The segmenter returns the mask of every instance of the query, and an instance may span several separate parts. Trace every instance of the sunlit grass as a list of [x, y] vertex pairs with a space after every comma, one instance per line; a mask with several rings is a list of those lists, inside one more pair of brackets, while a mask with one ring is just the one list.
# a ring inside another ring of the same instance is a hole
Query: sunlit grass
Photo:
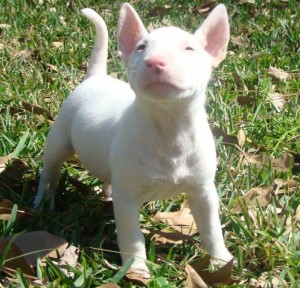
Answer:
[[[299, 287], [300, 234], [299, 221], [293, 218], [300, 203], [299, 187], [278, 195], [274, 191], [274, 199], [281, 204], [281, 212], [274, 210], [275, 202], [266, 209], [257, 207], [251, 215], [247, 206], [240, 214], [232, 213], [233, 207], [251, 188], [264, 185], [273, 186], [276, 179], [294, 179], [299, 185], [300, 159], [300, 110], [299, 101], [300, 81], [299, 4], [297, 0], [285, 1], [275, 0], [241, 4], [240, 1], [224, 0], [229, 12], [232, 37], [246, 37], [248, 45], [238, 45], [231, 41], [227, 58], [216, 70], [208, 91], [207, 109], [212, 126], [220, 127], [227, 134], [237, 136], [242, 128], [246, 138], [244, 145], [218, 143], [219, 164], [216, 181], [221, 200], [221, 215], [227, 245], [237, 261], [233, 273], [236, 283], [231, 287], [258, 287], [257, 281], [261, 281], [263, 287]], [[108, 72], [126, 80], [125, 66], [116, 56], [116, 24], [121, 1], [51, 1], [2, 0], [0, 18], [0, 157], [13, 154], [29, 166], [17, 178], [0, 173], [0, 196], [10, 200], [22, 209], [30, 209], [36, 192], [42, 153], [47, 133], [52, 123], [45, 115], [37, 115], [25, 109], [22, 101], [38, 105], [55, 117], [68, 94], [84, 77], [94, 38], [94, 27], [79, 12], [81, 8], [90, 7], [98, 11], [104, 18], [108, 26], [110, 38]], [[81, 251], [77, 267], [72, 269], [73, 277], [65, 276], [49, 258], [46, 267], [38, 266], [39, 279], [49, 287], [96, 287], [111, 280], [116, 274], [104, 263], [121, 264], [117, 250], [114, 220], [103, 216], [103, 208], [94, 189], [102, 183], [86, 174], [75, 158], [64, 165], [57, 200], [57, 213], [37, 212], [29, 218], [17, 220], [11, 227], [1, 220], [0, 233], [5, 236], [27, 230], [46, 230], [80, 247]], [[184, 263], [196, 254], [200, 254], [201, 238], [195, 237], [196, 244], [186, 243], [174, 245], [170, 248], [155, 247], [147, 237], [147, 247], [150, 260], [158, 262], [152, 268], [156, 275], [148, 287], [184, 287]], [[197, 1], [132, 1], [147, 26], [151, 24], [170, 23], [193, 32], [205, 18]], [[160, 201], [146, 204], [141, 211], [141, 222], [143, 227], [150, 231], [164, 226], [152, 221], [150, 217], [157, 212], [178, 210], [185, 197], [181, 196], [175, 199]], [[284, 172], [276, 171], [269, 162], [256, 166], [247, 162], [242, 156], [246, 153], [255, 153], [277, 157], [288, 152], [293, 158], [293, 165]], [[282, 69], [292, 76], [286, 81], [275, 80], [267, 73], [270, 66]], [[269, 97], [273, 91], [284, 97], [285, 103], [280, 112], [276, 110]], [[9, 287], [28, 287], [26, 277], [19, 270]], [[68, 176], [74, 177], [89, 187], [91, 191], [86, 194], [69, 183]], [[241, 95], [252, 99], [242, 106], [237, 100]], [[137, 287], [123, 279], [117, 283], [122, 287]], [[155, 7], [163, 7], [168, 9], [159, 9], [156, 16], [148, 15]], [[1, 273], [1, 281], [7, 281], [6, 275]], [[165, 261], [160, 260], [160, 255], [165, 255]]]

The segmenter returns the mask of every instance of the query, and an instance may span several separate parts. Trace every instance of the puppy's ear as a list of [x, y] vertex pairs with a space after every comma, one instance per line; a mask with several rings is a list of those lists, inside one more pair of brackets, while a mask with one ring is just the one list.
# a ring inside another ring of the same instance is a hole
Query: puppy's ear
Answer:
[[222, 3], [213, 10], [195, 33], [194, 35], [199, 38], [200, 41], [205, 50], [209, 53], [212, 58], [212, 66], [217, 67], [221, 61], [225, 59], [227, 52], [227, 47], [229, 40], [230, 36], [230, 32], [228, 16], [226, 8]]
[[119, 53], [126, 62], [133, 51], [135, 49], [136, 45], [141, 38], [148, 33], [141, 20], [137, 13], [131, 5], [127, 3], [124, 3], [121, 8], [118, 24], [118, 45]]

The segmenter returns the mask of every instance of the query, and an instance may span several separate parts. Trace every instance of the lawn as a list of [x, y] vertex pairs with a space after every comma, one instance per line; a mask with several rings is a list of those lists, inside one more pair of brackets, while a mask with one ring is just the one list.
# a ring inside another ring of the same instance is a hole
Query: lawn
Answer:
[[[119, 270], [120, 264], [111, 202], [99, 195], [102, 182], [87, 173], [75, 157], [64, 164], [56, 201], [56, 211], [33, 211], [32, 203], [36, 194], [40, 170], [42, 166], [42, 154], [47, 134], [64, 100], [72, 89], [82, 81], [85, 75], [95, 33], [93, 25], [79, 13], [83, 7], [93, 8], [102, 15], [108, 27], [110, 35], [108, 73], [115, 77], [126, 80], [125, 66], [117, 56], [116, 27], [121, 1], [64, 0], [1, 0], [0, 20], [0, 236], [0, 287], [142, 287], [206, 287], [196, 283], [186, 263], [205, 263], [206, 255], [201, 245], [201, 238], [195, 233], [193, 223], [181, 217], [186, 208], [185, 196], [145, 204], [140, 213], [141, 225], [146, 237], [149, 265], [154, 277], [145, 285], [135, 275], [125, 276], [127, 266]], [[231, 35], [227, 58], [214, 72], [207, 91], [207, 112], [216, 139], [218, 155], [218, 168], [216, 182], [221, 201], [221, 219], [227, 247], [236, 258], [234, 265], [218, 274], [197, 272], [206, 283], [221, 282], [229, 287], [299, 287], [300, 281], [300, 69], [300, 3], [296, 0], [224, 0], [230, 17]], [[175, 25], [192, 32], [200, 25], [214, 1], [154, 1], [131, 1], [149, 30], [162, 25]], [[21, 256], [25, 253], [49, 248], [46, 242], [63, 244], [59, 251], [53, 251], [48, 257], [30, 262]], [[161, 221], [164, 212], [179, 223], [171, 227]], [[12, 244], [12, 240], [20, 237], [22, 243]], [[64, 256], [59, 261], [58, 252]]]

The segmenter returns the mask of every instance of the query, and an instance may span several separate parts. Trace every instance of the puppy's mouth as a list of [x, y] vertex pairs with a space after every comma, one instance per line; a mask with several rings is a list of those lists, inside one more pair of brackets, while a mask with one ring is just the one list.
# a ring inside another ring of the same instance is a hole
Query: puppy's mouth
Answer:
[[186, 89], [184, 89], [178, 85], [170, 81], [158, 80], [146, 84], [144, 87], [144, 91], [145, 90], [154, 95], [155, 97], [155, 93], [158, 97], [167, 97], [171, 95], [178, 94], [185, 90]]

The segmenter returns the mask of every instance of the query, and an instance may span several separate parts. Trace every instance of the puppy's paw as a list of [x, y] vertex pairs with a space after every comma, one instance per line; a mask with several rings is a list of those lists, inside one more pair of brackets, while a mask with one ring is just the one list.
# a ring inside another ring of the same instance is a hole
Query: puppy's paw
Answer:
[[145, 279], [150, 279], [151, 275], [149, 270], [144, 261], [135, 261], [132, 265], [129, 271], [132, 273], [138, 274], [141, 277]]
[[211, 264], [216, 267], [220, 268], [227, 264], [228, 263], [232, 261], [234, 265], [234, 256], [228, 251], [227, 251], [222, 254], [222, 255], [211, 257]]

